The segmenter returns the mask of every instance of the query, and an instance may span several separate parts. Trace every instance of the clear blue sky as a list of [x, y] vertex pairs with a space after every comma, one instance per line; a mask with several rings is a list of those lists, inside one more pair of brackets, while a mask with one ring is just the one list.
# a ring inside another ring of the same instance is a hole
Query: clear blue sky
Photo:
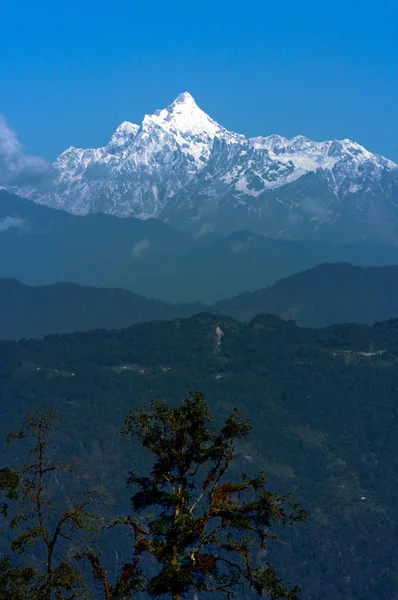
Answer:
[[202, 108], [226, 127], [250, 136], [277, 133], [290, 137], [300, 133], [316, 139], [350, 137], [376, 152], [398, 161], [398, 1], [349, 0], [329, 2], [257, 1], [225, 2], [221, 0], [180, 2], [130, 1], [53, 0], [49, 2], [20, 0], [2, 3], [0, 46], [0, 109], [29, 151], [52, 159], [70, 145], [87, 147], [104, 145], [118, 124], [124, 120], [140, 122], [144, 114], [169, 104], [181, 91], [189, 90]]

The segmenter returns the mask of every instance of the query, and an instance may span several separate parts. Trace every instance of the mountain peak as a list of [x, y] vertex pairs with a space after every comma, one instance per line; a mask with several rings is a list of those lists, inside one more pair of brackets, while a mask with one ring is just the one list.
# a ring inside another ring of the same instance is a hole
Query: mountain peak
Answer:
[[270, 236], [290, 237], [327, 235], [334, 239], [350, 230], [355, 215], [354, 236], [379, 238], [381, 229], [385, 227], [385, 239], [398, 243], [398, 225], [391, 225], [390, 215], [397, 215], [398, 165], [372, 153], [349, 139], [316, 142], [302, 135], [288, 138], [276, 134], [266, 137], [247, 138], [224, 128], [201, 109], [188, 91], [183, 91], [168, 106], [144, 117], [140, 126], [125, 121], [119, 126], [105, 147], [89, 149], [70, 148], [55, 161], [52, 171], [53, 180], [45, 186], [20, 188], [20, 194], [40, 202], [78, 214], [90, 212], [109, 212], [118, 216], [157, 217], [198, 232], [210, 229], [225, 231], [248, 228]]
[[195, 114], [200, 114], [210, 120], [210, 117], [199, 108], [193, 97], [189, 92], [185, 91], [177, 96], [174, 101], [165, 108], [156, 111], [151, 117], [152, 118], [160, 117], [169, 121], [174, 118], [184, 114], [190, 117]]
[[136, 133], [139, 128], [139, 126], [128, 121], [123, 121], [117, 128], [115, 132], [116, 133]]
[[221, 126], [207, 115], [196, 103], [190, 92], [183, 92], [168, 106], [161, 110], [157, 110], [154, 114], [150, 116], [150, 120], [167, 131], [177, 132], [183, 136], [204, 136], [211, 140], [224, 129]]
[[189, 105], [193, 105], [197, 107], [195, 100], [191, 94], [187, 91], [184, 92], [179, 94], [170, 106], [171, 107], [175, 105], [182, 105], [180, 104]]
[[119, 125], [110, 139], [109, 146], [122, 146], [133, 139], [139, 130], [139, 126], [128, 121], [124, 121]]

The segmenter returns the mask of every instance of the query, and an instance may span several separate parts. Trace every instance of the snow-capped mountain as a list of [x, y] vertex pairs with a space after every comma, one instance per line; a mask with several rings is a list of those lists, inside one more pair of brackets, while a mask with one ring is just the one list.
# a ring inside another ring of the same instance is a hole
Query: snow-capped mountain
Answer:
[[229, 131], [217, 123], [199, 108], [190, 94], [185, 92], [166, 108], [144, 117], [140, 126], [125, 121], [117, 129], [106, 146], [96, 149], [69, 148], [54, 161], [51, 180], [41, 187], [17, 189], [18, 193], [37, 202], [78, 214], [104, 212], [123, 217], [131, 216], [142, 218], [157, 217], [183, 228], [202, 233], [212, 230], [230, 231], [236, 229], [248, 228], [276, 237], [318, 237], [345, 241], [371, 238], [398, 241], [398, 165], [381, 156], [372, 153], [349, 139], [317, 142], [300, 135], [290, 140], [278, 135], [251, 138]]

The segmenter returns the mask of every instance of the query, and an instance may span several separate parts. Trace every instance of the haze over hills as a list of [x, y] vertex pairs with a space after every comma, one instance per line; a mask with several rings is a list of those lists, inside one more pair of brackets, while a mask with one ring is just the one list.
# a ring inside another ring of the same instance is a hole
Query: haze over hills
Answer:
[[372, 267], [353, 266], [346, 263], [335, 263], [331, 264], [321, 264], [278, 281], [266, 289], [241, 294], [235, 297], [215, 303], [212, 308], [215, 312], [224, 314], [243, 321], [253, 319], [259, 312], [264, 312], [276, 314], [285, 319], [293, 319], [299, 326], [310, 327], [321, 327], [342, 323], [357, 323], [370, 324], [398, 317], [398, 266]]
[[199, 303], [174, 305], [146, 298], [122, 289], [88, 287], [70, 283], [60, 283], [47, 286], [30, 287], [18, 281], [9, 279], [0, 279], [0, 339], [40, 338], [50, 334], [83, 331], [94, 329], [119, 329], [139, 322], [155, 320], [166, 320], [187, 317], [204, 310], [205, 306]]
[[195, 232], [218, 231], [229, 233], [237, 229], [248, 229], [272, 236], [293, 239], [315, 239], [351, 242], [365, 239], [396, 243], [398, 239], [398, 164], [371, 152], [349, 139], [317, 142], [300, 135], [289, 140], [279, 135], [250, 138], [227, 130], [202, 111], [189, 93], [185, 92], [166, 108], [144, 117], [141, 125], [125, 122], [119, 126], [105, 147], [89, 149], [70, 147], [58, 157], [45, 177], [37, 185], [12, 189], [19, 194], [40, 203], [81, 215], [100, 212], [124, 217], [131, 216], [142, 219], [159, 218], [179, 228]]
[[31, 287], [14, 280], [0, 279], [0, 339], [39, 338], [51, 334], [103, 329], [123, 328], [139, 322], [155, 320], [167, 320], [187, 317], [199, 312], [207, 311], [232, 317], [240, 321], [249, 321], [259, 313], [270, 313], [278, 315], [285, 319], [293, 319], [300, 326], [316, 327], [348, 322], [369, 324], [398, 317], [398, 266], [382, 267], [354, 267], [348, 264], [324, 264], [281, 280], [266, 289], [246, 293], [208, 305], [198, 303], [172, 304], [146, 298], [122, 289], [97, 288], [66, 283], [45, 286]]
[[347, 262], [355, 265], [374, 266], [398, 264], [398, 246], [363, 244], [334, 244], [326, 242], [274, 240], [252, 232], [240, 231], [224, 236], [212, 234], [200, 236], [183, 233], [158, 220], [120, 219], [110, 215], [97, 214], [78, 216], [37, 204], [0, 189], [0, 277], [15, 279], [31, 285], [42, 285], [64, 281], [100, 287], [119, 287], [141, 295], [169, 302], [204, 302], [208, 304], [247, 291], [263, 288], [282, 278], [324, 262]]

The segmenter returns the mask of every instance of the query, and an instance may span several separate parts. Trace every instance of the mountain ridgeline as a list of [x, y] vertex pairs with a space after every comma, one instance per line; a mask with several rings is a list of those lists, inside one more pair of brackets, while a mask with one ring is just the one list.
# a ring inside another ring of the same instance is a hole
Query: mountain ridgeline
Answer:
[[[201, 389], [206, 396], [218, 425], [235, 406], [254, 424], [251, 439], [238, 447], [238, 471], [249, 474], [264, 468], [270, 488], [283, 493], [292, 491], [310, 515], [306, 525], [282, 535], [283, 544], [269, 544], [268, 556], [286, 580], [300, 583], [303, 598], [330, 600], [372, 600], [395, 597], [396, 575], [393, 558], [398, 553], [398, 484], [395, 475], [398, 450], [396, 398], [398, 355], [398, 324], [395, 320], [374, 326], [342, 325], [319, 329], [305, 329], [270, 315], [259, 315], [249, 323], [239, 323], [230, 318], [204, 313], [185, 320], [144, 323], [119, 331], [97, 331], [48, 337], [44, 340], [0, 342], [0, 392], [2, 399], [0, 438], [20, 424], [21, 416], [38, 403], [57, 409], [64, 425], [56, 449], [59, 460], [82, 459], [98, 484], [103, 483], [116, 500], [116, 506], [109, 506], [110, 515], [127, 514], [131, 509], [125, 479], [129, 470], [147, 466], [146, 457], [120, 439], [120, 430], [128, 411], [160, 397], [173, 406], [191, 389]], [[116, 539], [120, 562], [128, 561], [132, 551], [129, 535]], [[115, 558], [111, 546], [104, 548], [104, 559], [112, 570]], [[14, 455], [0, 447], [3, 463]], [[5, 537], [0, 538], [0, 550], [6, 546]], [[73, 489], [58, 491], [70, 495]]]
[[139, 322], [155, 320], [166, 320], [188, 317], [204, 310], [232, 317], [240, 321], [249, 321], [258, 313], [273, 313], [287, 320], [292, 319], [300, 326], [315, 327], [348, 322], [369, 324], [398, 317], [398, 266], [380, 267], [357, 267], [342, 263], [321, 265], [279, 281], [266, 289], [245, 293], [208, 305], [197, 303], [173, 304], [146, 298], [122, 289], [97, 288], [69, 283], [32, 287], [10, 279], [0, 279], [0, 339], [39, 338], [49, 334], [85, 331], [92, 329], [114, 329], [126, 327]]
[[68, 283], [60, 283], [47, 286], [30, 287], [18, 281], [9, 279], [0, 279], [0, 339], [39, 338], [49, 334], [60, 333], [69, 333], [94, 329], [119, 329], [140, 322], [155, 320], [170, 320], [178, 317], [183, 318], [205, 309], [201, 303], [174, 305], [140, 296], [126, 290], [110, 288], [98, 288]]
[[231, 316], [242, 321], [251, 319], [259, 312], [275, 313], [285, 319], [293, 319], [299, 326], [318, 327], [342, 323], [358, 323], [369, 324], [398, 317], [398, 266], [372, 267], [359, 267], [344, 263], [327, 263], [282, 279], [266, 289], [241, 294], [233, 298], [215, 303], [212, 308], [217, 312]]
[[343, 262], [365, 266], [378, 266], [398, 264], [398, 246], [364, 244], [334, 244], [326, 242], [276, 240], [249, 231], [238, 231], [226, 236], [211, 234], [197, 236], [181, 232], [156, 219], [141, 220], [133, 218], [121, 219], [110, 215], [98, 214], [78, 216], [43, 206], [0, 190], [0, 277], [20, 280], [29, 285], [44, 285], [63, 281], [99, 287], [122, 288], [143, 296], [160, 299], [167, 302], [202, 302], [208, 304], [248, 291], [261, 289], [283, 278], [325, 262]]
[[119, 126], [105, 146], [94, 149], [69, 148], [58, 157], [47, 174], [33, 187], [16, 188], [12, 190], [39, 203], [66, 210], [74, 214], [108, 213], [123, 217], [158, 218], [180, 228], [200, 234], [206, 231], [229, 233], [242, 228], [277, 237], [292, 239], [312, 239], [345, 242], [368, 240], [395, 244], [398, 238], [397, 218], [398, 166], [392, 161], [370, 152], [359, 144], [348, 139], [317, 142], [300, 135], [289, 140], [279, 135], [249, 138], [227, 130], [202, 111], [189, 93], [183, 93], [168, 107], [145, 117], [140, 125], [125, 121]]

